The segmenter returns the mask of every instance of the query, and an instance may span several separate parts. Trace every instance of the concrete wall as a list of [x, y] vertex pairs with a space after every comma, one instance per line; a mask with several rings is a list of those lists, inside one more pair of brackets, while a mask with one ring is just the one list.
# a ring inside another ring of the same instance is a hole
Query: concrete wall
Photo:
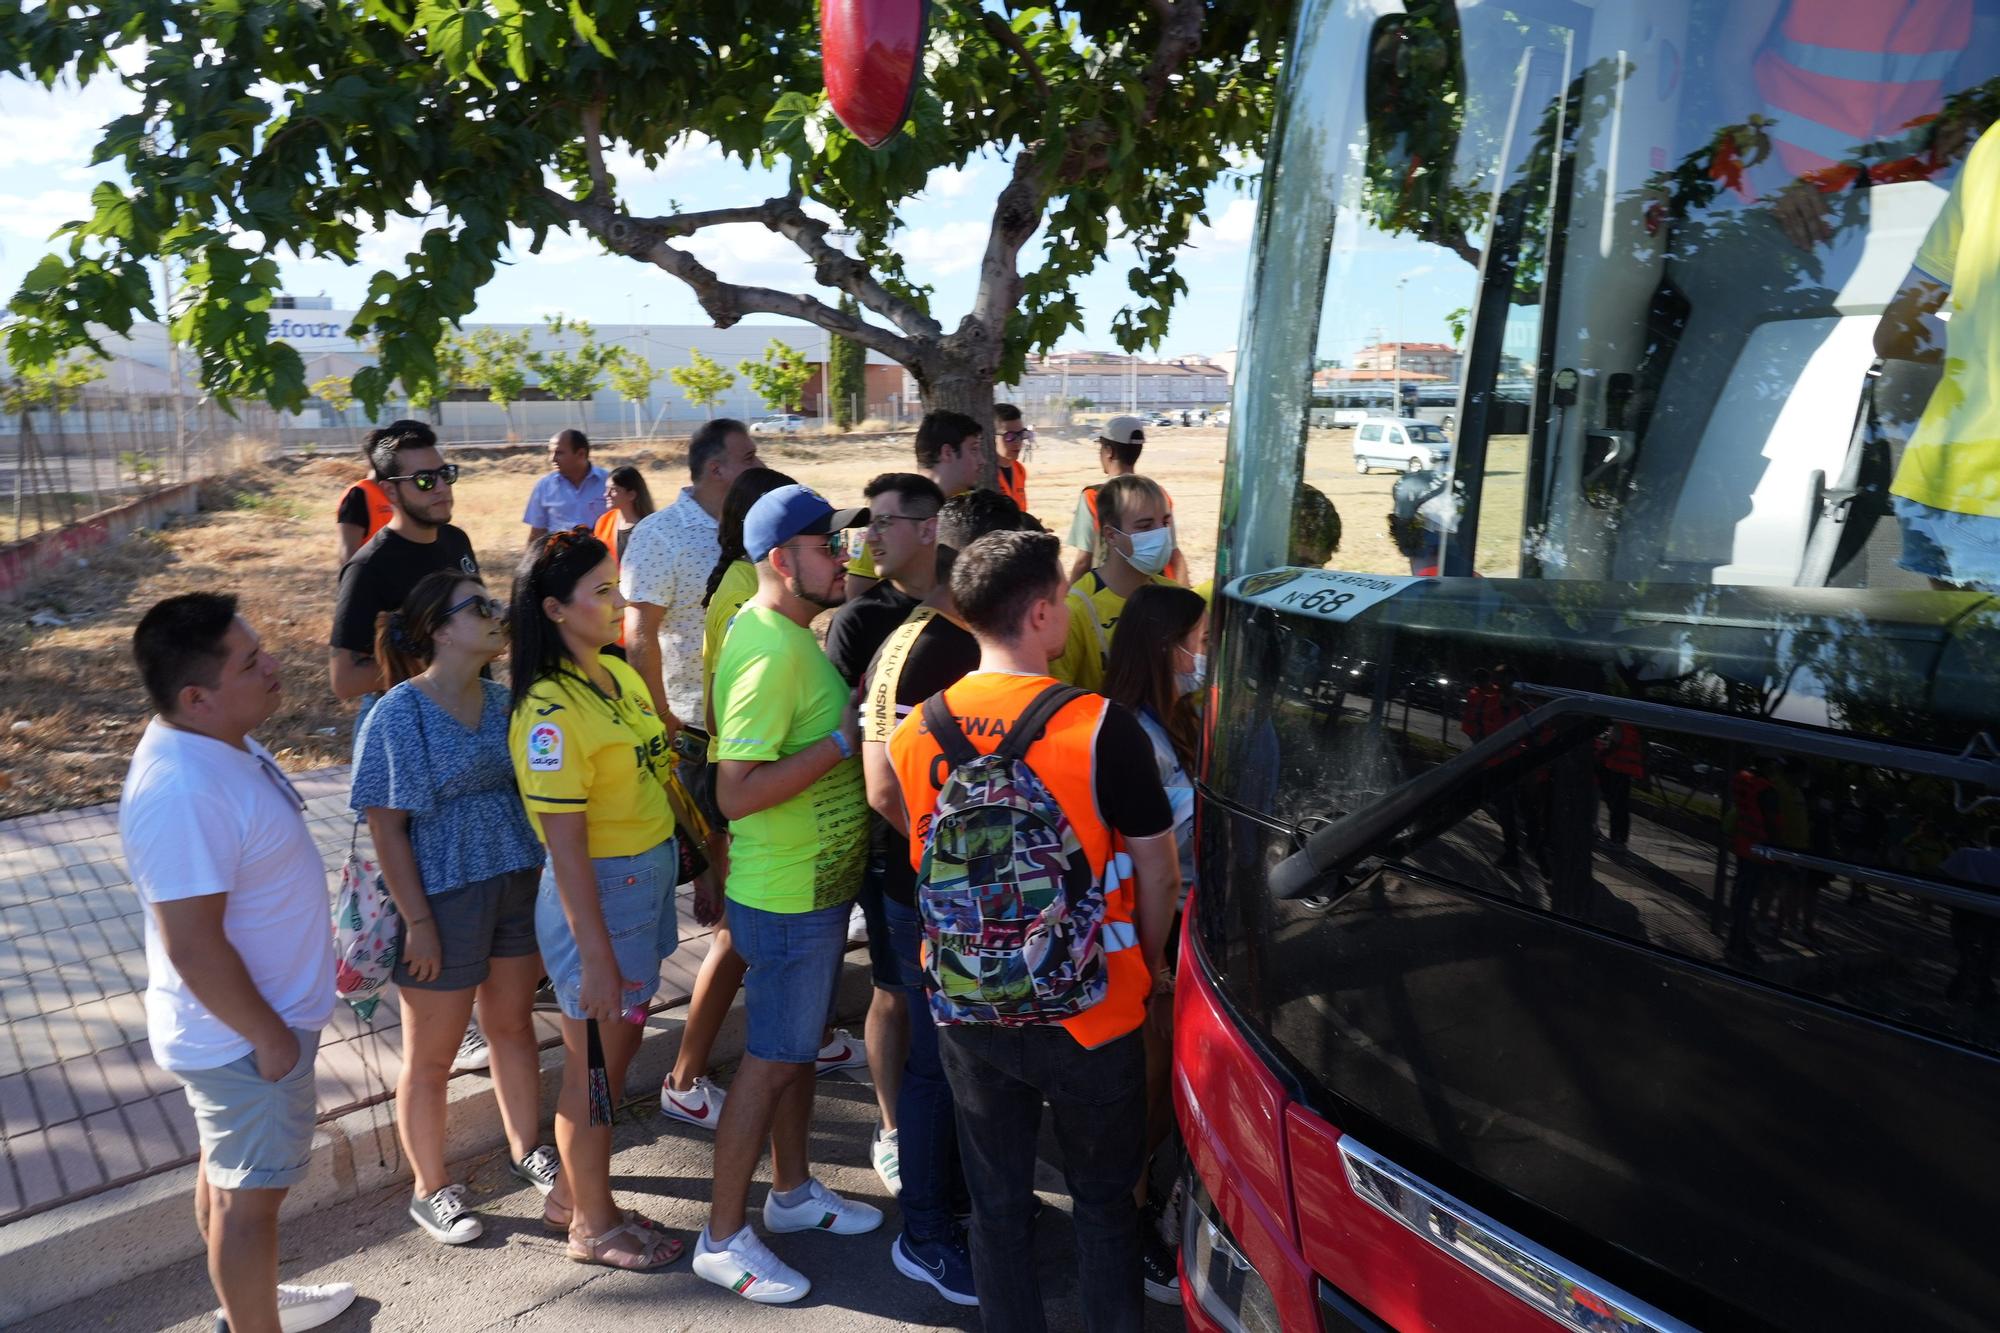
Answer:
[[31, 592], [41, 575], [88, 551], [103, 547], [140, 528], [160, 526], [168, 516], [191, 514], [198, 508], [198, 481], [171, 486], [85, 518], [64, 528], [53, 529], [0, 548], [0, 602], [14, 601]]

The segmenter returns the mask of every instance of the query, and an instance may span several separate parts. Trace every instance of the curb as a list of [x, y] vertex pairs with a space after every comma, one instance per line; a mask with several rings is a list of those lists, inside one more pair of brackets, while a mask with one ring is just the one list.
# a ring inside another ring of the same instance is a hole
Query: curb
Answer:
[[[189, 1164], [0, 1227], [0, 1328], [9, 1326], [205, 1253], [192, 1217], [196, 1166]], [[288, 1192], [280, 1217], [293, 1218], [332, 1207], [412, 1178], [395, 1138], [392, 1102], [349, 1111], [316, 1126], [307, 1177]], [[505, 1135], [489, 1079], [460, 1075], [447, 1081], [445, 1160], [455, 1162], [504, 1147]], [[628, 1075], [631, 1102], [650, 1099], [679, 1054], [682, 1006], [652, 1014]], [[866, 965], [843, 967], [835, 1011], [845, 1022], [865, 1013], [872, 989]], [[745, 1019], [740, 995], [718, 1033], [711, 1064], [717, 1067], [734, 1064], [743, 1054]], [[541, 1051], [543, 1127], [550, 1126], [561, 1073], [561, 1048]]]

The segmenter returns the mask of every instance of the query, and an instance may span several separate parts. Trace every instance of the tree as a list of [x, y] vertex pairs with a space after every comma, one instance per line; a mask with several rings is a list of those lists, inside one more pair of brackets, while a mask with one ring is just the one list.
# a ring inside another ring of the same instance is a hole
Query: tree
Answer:
[[[459, 339], [464, 358], [464, 381], [468, 386], [486, 390], [490, 402], [504, 407], [511, 435], [515, 426], [512, 404], [520, 399], [526, 387], [529, 337], [525, 331], [509, 334], [493, 327], [482, 327]], [[356, 395], [361, 397], [363, 380], [377, 366], [356, 373]]]
[[640, 405], [650, 400], [653, 386], [662, 372], [643, 356], [621, 348], [614, 348], [604, 370], [621, 399], [634, 405], [636, 423], [640, 414]]
[[403, 386], [411, 410], [440, 414], [437, 419], [442, 425], [441, 406], [452, 392], [466, 382], [468, 373], [468, 354], [463, 335], [453, 334], [441, 340], [436, 351], [437, 376], [433, 379]]
[[813, 367], [799, 351], [775, 337], [767, 346], [761, 359], [740, 361], [737, 367], [771, 412], [790, 412], [798, 406], [805, 386], [813, 377]]
[[558, 315], [546, 318], [551, 337], [576, 336], [577, 347], [530, 351], [525, 357], [526, 365], [537, 373], [540, 386], [551, 398], [574, 403], [594, 396], [604, 383], [609, 362], [618, 356], [618, 348], [600, 345], [595, 340], [594, 329], [587, 321]]
[[329, 375], [314, 382], [309, 388], [312, 395], [322, 400], [345, 422], [345, 415], [354, 400], [350, 377]]
[[[834, 424], [843, 430], [852, 428], [865, 413], [866, 382], [865, 375], [866, 350], [853, 340], [838, 334], [830, 334], [825, 390]], [[851, 296], [842, 295], [840, 307], [846, 314], [857, 315], [856, 304]]]
[[[154, 313], [149, 263], [164, 254], [182, 266], [186, 301], [173, 322], [211, 392], [296, 405], [305, 392], [297, 350], [267, 334], [280, 252], [356, 263], [361, 235], [397, 215], [430, 224], [400, 270], [375, 273], [352, 332], [380, 339], [382, 363], [356, 376], [356, 397], [373, 408], [393, 384], [435, 379], [438, 341], [472, 310], [518, 228], [537, 252], [551, 230], [567, 229], [680, 278], [719, 328], [756, 313], [793, 317], [845, 336], [909, 369], [928, 407], [956, 408], [990, 423], [993, 388], [1083, 321], [1072, 286], [1118, 243], [1133, 252], [1132, 300], [1110, 323], [1127, 350], [1157, 344], [1184, 284], [1175, 258], [1205, 213], [1206, 192], [1262, 147], [1289, 5], [1180, 0], [1003, 9], [970, 3], [932, 5], [925, 69], [908, 132], [869, 152], [831, 116], [818, 67], [817, 6], [806, 0], [683, 0], [670, 14], [626, 0], [349, 0], [257, 7], [186, 0], [103, 0], [98, 5], [0, 8], [0, 68], [38, 80], [124, 78], [143, 105], [106, 125], [95, 160], [122, 166], [131, 186], [98, 185], [91, 216], [66, 229], [66, 252], [39, 262], [16, 293], [10, 342], [24, 359], [45, 360]], [[953, 319], [905, 269], [895, 239], [934, 170], [1001, 166], [972, 306]], [[613, 169], [621, 153], [653, 165], [698, 134], [738, 161], [782, 171], [788, 186], [778, 197], [644, 217], [629, 206]], [[680, 243], [708, 227], [760, 224], [794, 244], [818, 285], [854, 299], [858, 314], [813, 295], [725, 281]], [[853, 254], [829, 240], [829, 212], [853, 238]]]
[[690, 402], [712, 413], [736, 381], [736, 375], [697, 350], [690, 347], [688, 365], [669, 368], [667, 375], [683, 392]]

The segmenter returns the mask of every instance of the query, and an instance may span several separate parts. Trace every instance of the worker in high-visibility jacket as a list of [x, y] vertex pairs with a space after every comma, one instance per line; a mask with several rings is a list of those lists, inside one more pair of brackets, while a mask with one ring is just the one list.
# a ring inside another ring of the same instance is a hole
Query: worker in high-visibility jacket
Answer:
[[1731, 926], [1725, 951], [1733, 961], [1754, 961], [1757, 955], [1751, 938], [1754, 908], [1759, 894], [1764, 891], [1773, 863], [1755, 852], [1756, 846], [1768, 843], [1777, 827], [1779, 812], [1775, 788], [1764, 774], [1779, 761], [1769, 756], [1741, 768], [1731, 777], [1726, 827], [1735, 861], [1735, 877], [1731, 905]]
[[1596, 743], [1598, 759], [1598, 789], [1607, 811], [1608, 839], [1615, 846], [1623, 848], [1629, 841], [1631, 792], [1634, 783], [1645, 779], [1645, 769], [1643, 741], [1637, 729], [1621, 722], [1612, 726]]

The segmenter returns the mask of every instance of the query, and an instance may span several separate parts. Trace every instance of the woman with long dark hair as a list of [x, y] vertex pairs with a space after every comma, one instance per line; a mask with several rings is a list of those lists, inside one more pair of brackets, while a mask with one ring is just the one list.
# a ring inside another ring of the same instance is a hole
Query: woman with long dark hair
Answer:
[[[718, 891], [726, 878], [726, 865], [716, 864], [711, 886], [698, 886], [695, 909], [698, 922], [713, 926], [710, 948], [701, 965], [691, 995], [675, 1065], [662, 1082], [661, 1114], [712, 1133], [726, 1095], [707, 1076], [715, 1040], [741, 985], [746, 965], [734, 947]], [[750, 507], [767, 492], [795, 482], [773, 469], [751, 468], [739, 474], [726, 493], [718, 522], [719, 557], [710, 574], [703, 604], [706, 609], [702, 660], [704, 700], [713, 697], [713, 668], [729, 620], [756, 589], [756, 577], [743, 546], [743, 524]], [[723, 831], [726, 823], [713, 801], [712, 778], [717, 755], [711, 738], [705, 783], [693, 793], [714, 830]], [[713, 718], [705, 718], [702, 724], [713, 738]]]
[[[1199, 741], [1198, 693], [1206, 678], [1207, 607], [1199, 594], [1178, 585], [1153, 584], [1138, 588], [1125, 603], [1110, 650], [1103, 692], [1135, 714], [1151, 742], [1159, 777], [1169, 799], [1179, 851], [1183, 900], [1194, 883], [1194, 787]], [[1181, 1147], [1173, 1136], [1170, 1074], [1172, 1045], [1171, 973], [1164, 974], [1143, 1028], [1147, 1058], [1147, 1171], [1139, 1181], [1135, 1198], [1146, 1215], [1140, 1242], [1147, 1293], [1156, 1299], [1178, 1303], [1178, 1283], [1172, 1249], [1164, 1232], [1178, 1234], [1172, 1217], [1161, 1227], [1161, 1209], [1147, 1209], [1153, 1177], [1177, 1182]]]
[[531, 821], [549, 853], [536, 901], [536, 934], [561, 1013], [565, 1063], [556, 1116], [556, 1136], [573, 1207], [545, 1209], [544, 1222], [567, 1228], [571, 1260], [643, 1271], [673, 1262], [684, 1246], [653, 1221], [616, 1207], [610, 1187], [610, 1114], [641, 1036], [645, 1009], [660, 987], [660, 963], [678, 947], [674, 888], [678, 878], [673, 818], [664, 787], [672, 756], [664, 726], [640, 677], [627, 664], [601, 651], [616, 639], [624, 608], [613, 557], [604, 544], [581, 527], [551, 534], [536, 544], [514, 580], [511, 751], [520, 791]]
[[641, 520], [656, 512], [647, 482], [639, 469], [629, 465], [616, 468], [610, 472], [606, 488], [607, 511], [597, 520], [593, 534], [614, 552], [615, 557], [622, 562], [632, 531]]
[[392, 684], [366, 717], [358, 733], [349, 805], [367, 819], [382, 875], [403, 923], [394, 978], [400, 999], [403, 1057], [395, 1107], [398, 1134], [415, 1176], [410, 1215], [429, 1235], [448, 1245], [474, 1240], [484, 1228], [445, 1169], [446, 1082], [476, 999], [514, 1174], [562, 1202], [556, 1152], [539, 1144], [539, 1064], [531, 1010], [541, 965], [534, 925], [536, 883], [544, 856], [519, 802], [508, 747], [509, 691], [481, 674], [507, 648], [505, 609], [477, 577], [437, 570], [418, 582], [400, 610], [379, 616], [375, 655]]

